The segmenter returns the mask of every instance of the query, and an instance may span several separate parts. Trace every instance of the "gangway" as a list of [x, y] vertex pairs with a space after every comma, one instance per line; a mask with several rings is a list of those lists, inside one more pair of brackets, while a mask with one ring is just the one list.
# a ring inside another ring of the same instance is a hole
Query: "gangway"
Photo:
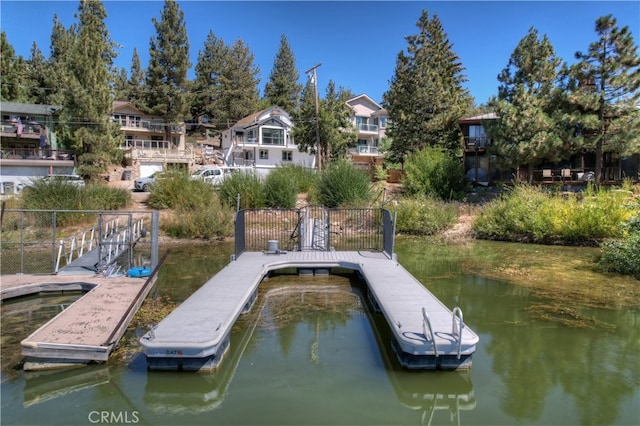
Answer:
[[132, 214], [128, 214], [128, 220], [126, 225], [121, 225], [118, 217], [103, 222], [102, 215], [99, 216], [98, 225], [76, 233], [60, 240], [56, 264], [54, 270], [56, 274], [67, 275], [92, 272], [99, 273], [110, 269], [111, 265], [124, 253], [132, 254], [132, 248], [138, 240], [146, 235], [143, 218], [133, 219]]

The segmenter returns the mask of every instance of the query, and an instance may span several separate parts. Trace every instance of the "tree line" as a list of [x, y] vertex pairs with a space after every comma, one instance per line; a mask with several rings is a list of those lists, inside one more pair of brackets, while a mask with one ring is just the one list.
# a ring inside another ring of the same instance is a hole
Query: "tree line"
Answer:
[[[354, 94], [330, 80], [316, 114], [316, 89], [312, 80], [301, 86], [294, 56], [284, 33], [261, 99], [258, 88], [260, 71], [249, 47], [240, 38], [229, 44], [210, 31], [195, 63], [195, 80], [188, 80], [190, 46], [183, 13], [175, 0], [165, 0], [160, 16], [152, 19], [156, 32], [149, 41], [149, 66], [143, 70], [138, 53], [134, 48], [130, 70], [114, 67], [115, 45], [105, 24], [106, 12], [101, 0], [80, 0], [76, 22], [67, 29], [54, 17], [49, 58], [45, 57], [34, 42], [29, 59], [17, 57], [4, 32], [0, 33], [2, 100], [63, 106], [58, 133], [64, 146], [79, 152], [80, 172], [93, 177], [122, 156], [117, 126], [110, 121], [113, 100], [127, 100], [144, 112], [164, 118], [166, 140], [170, 140], [171, 126], [183, 121], [206, 122], [215, 136], [238, 120], [268, 106], [277, 105], [291, 114], [295, 124], [293, 135], [300, 150], [315, 154], [319, 148], [323, 163], [342, 156], [357, 142], [349, 121], [351, 113], [345, 102]], [[423, 11], [416, 24], [418, 33], [406, 37], [407, 47], [397, 55], [395, 71], [381, 104], [389, 113], [389, 161], [403, 163], [406, 156], [430, 146], [461, 158], [461, 134], [457, 119], [472, 113], [492, 110], [498, 118], [485, 126], [493, 141], [492, 152], [506, 167], [525, 166], [533, 167], [547, 161], [556, 161], [585, 150], [594, 151], [601, 169], [603, 151], [618, 157], [640, 152], [640, 90], [640, 58], [628, 27], [619, 28], [611, 15], [599, 18], [595, 24], [596, 39], [584, 53], [577, 51], [575, 64], [569, 65], [556, 56], [550, 41], [533, 27], [518, 44], [498, 78], [498, 94], [477, 108], [465, 84], [464, 68], [437, 15]]]

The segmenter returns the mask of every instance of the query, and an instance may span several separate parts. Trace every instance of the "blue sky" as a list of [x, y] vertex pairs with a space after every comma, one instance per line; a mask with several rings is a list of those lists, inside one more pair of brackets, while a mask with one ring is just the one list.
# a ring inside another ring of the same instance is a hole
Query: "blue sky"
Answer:
[[[456, 53], [462, 61], [468, 81], [466, 85], [478, 103], [483, 103], [497, 93], [497, 75], [505, 67], [514, 48], [532, 26], [548, 36], [559, 57], [572, 63], [575, 51], [585, 51], [597, 37], [594, 30], [595, 19], [611, 13], [618, 21], [618, 26], [629, 26], [636, 44], [640, 46], [640, 1], [393, 1], [283, 1], [225, 1], [193, 0], [178, 2], [185, 15], [192, 66], [188, 77], [194, 78], [193, 68], [210, 30], [229, 45], [238, 38], [243, 39], [255, 55], [255, 63], [260, 69], [260, 91], [268, 79], [279, 47], [281, 35], [285, 33], [294, 55], [302, 83], [306, 80], [305, 71], [318, 63], [322, 64], [318, 71], [319, 90], [322, 97], [329, 79], [358, 95], [364, 93], [380, 103], [394, 73], [397, 53], [407, 47], [405, 36], [418, 33], [416, 23], [424, 8], [431, 15], [437, 14]], [[0, 26], [18, 55], [28, 58], [34, 41], [45, 56], [49, 57], [50, 41], [54, 13], [67, 28], [74, 23], [79, 1], [22, 1], [0, 0]], [[106, 0], [107, 24], [112, 40], [120, 45], [116, 64], [129, 70], [134, 46], [138, 50], [143, 67], [147, 67], [149, 40], [155, 33], [151, 18], [160, 18], [163, 1]]]

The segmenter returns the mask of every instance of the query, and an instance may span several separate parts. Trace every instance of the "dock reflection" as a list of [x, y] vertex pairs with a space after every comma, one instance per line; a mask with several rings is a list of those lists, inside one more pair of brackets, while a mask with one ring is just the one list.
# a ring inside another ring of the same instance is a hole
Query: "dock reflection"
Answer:
[[24, 402], [24, 407], [28, 407], [61, 397], [79, 391], [109, 383], [111, 378], [110, 375], [109, 367], [105, 365], [97, 366], [82, 366], [77, 368], [62, 370], [49, 370], [37, 371], [25, 373]]

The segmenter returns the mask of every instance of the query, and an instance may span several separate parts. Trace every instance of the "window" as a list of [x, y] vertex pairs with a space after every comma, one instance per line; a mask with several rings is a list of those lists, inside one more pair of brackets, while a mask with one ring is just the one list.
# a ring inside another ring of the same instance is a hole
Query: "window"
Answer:
[[249, 129], [247, 133], [247, 143], [257, 143], [256, 130], [257, 129]]
[[269, 156], [269, 151], [265, 149], [261, 149], [259, 152], [259, 159], [264, 160], [268, 160]]
[[262, 128], [262, 144], [267, 145], [284, 145], [284, 129], [268, 128]]
[[386, 128], [387, 117], [382, 116], [381, 118], [380, 116], [380, 128]]
[[282, 151], [282, 161], [285, 162], [291, 162], [292, 160], [292, 151]]

